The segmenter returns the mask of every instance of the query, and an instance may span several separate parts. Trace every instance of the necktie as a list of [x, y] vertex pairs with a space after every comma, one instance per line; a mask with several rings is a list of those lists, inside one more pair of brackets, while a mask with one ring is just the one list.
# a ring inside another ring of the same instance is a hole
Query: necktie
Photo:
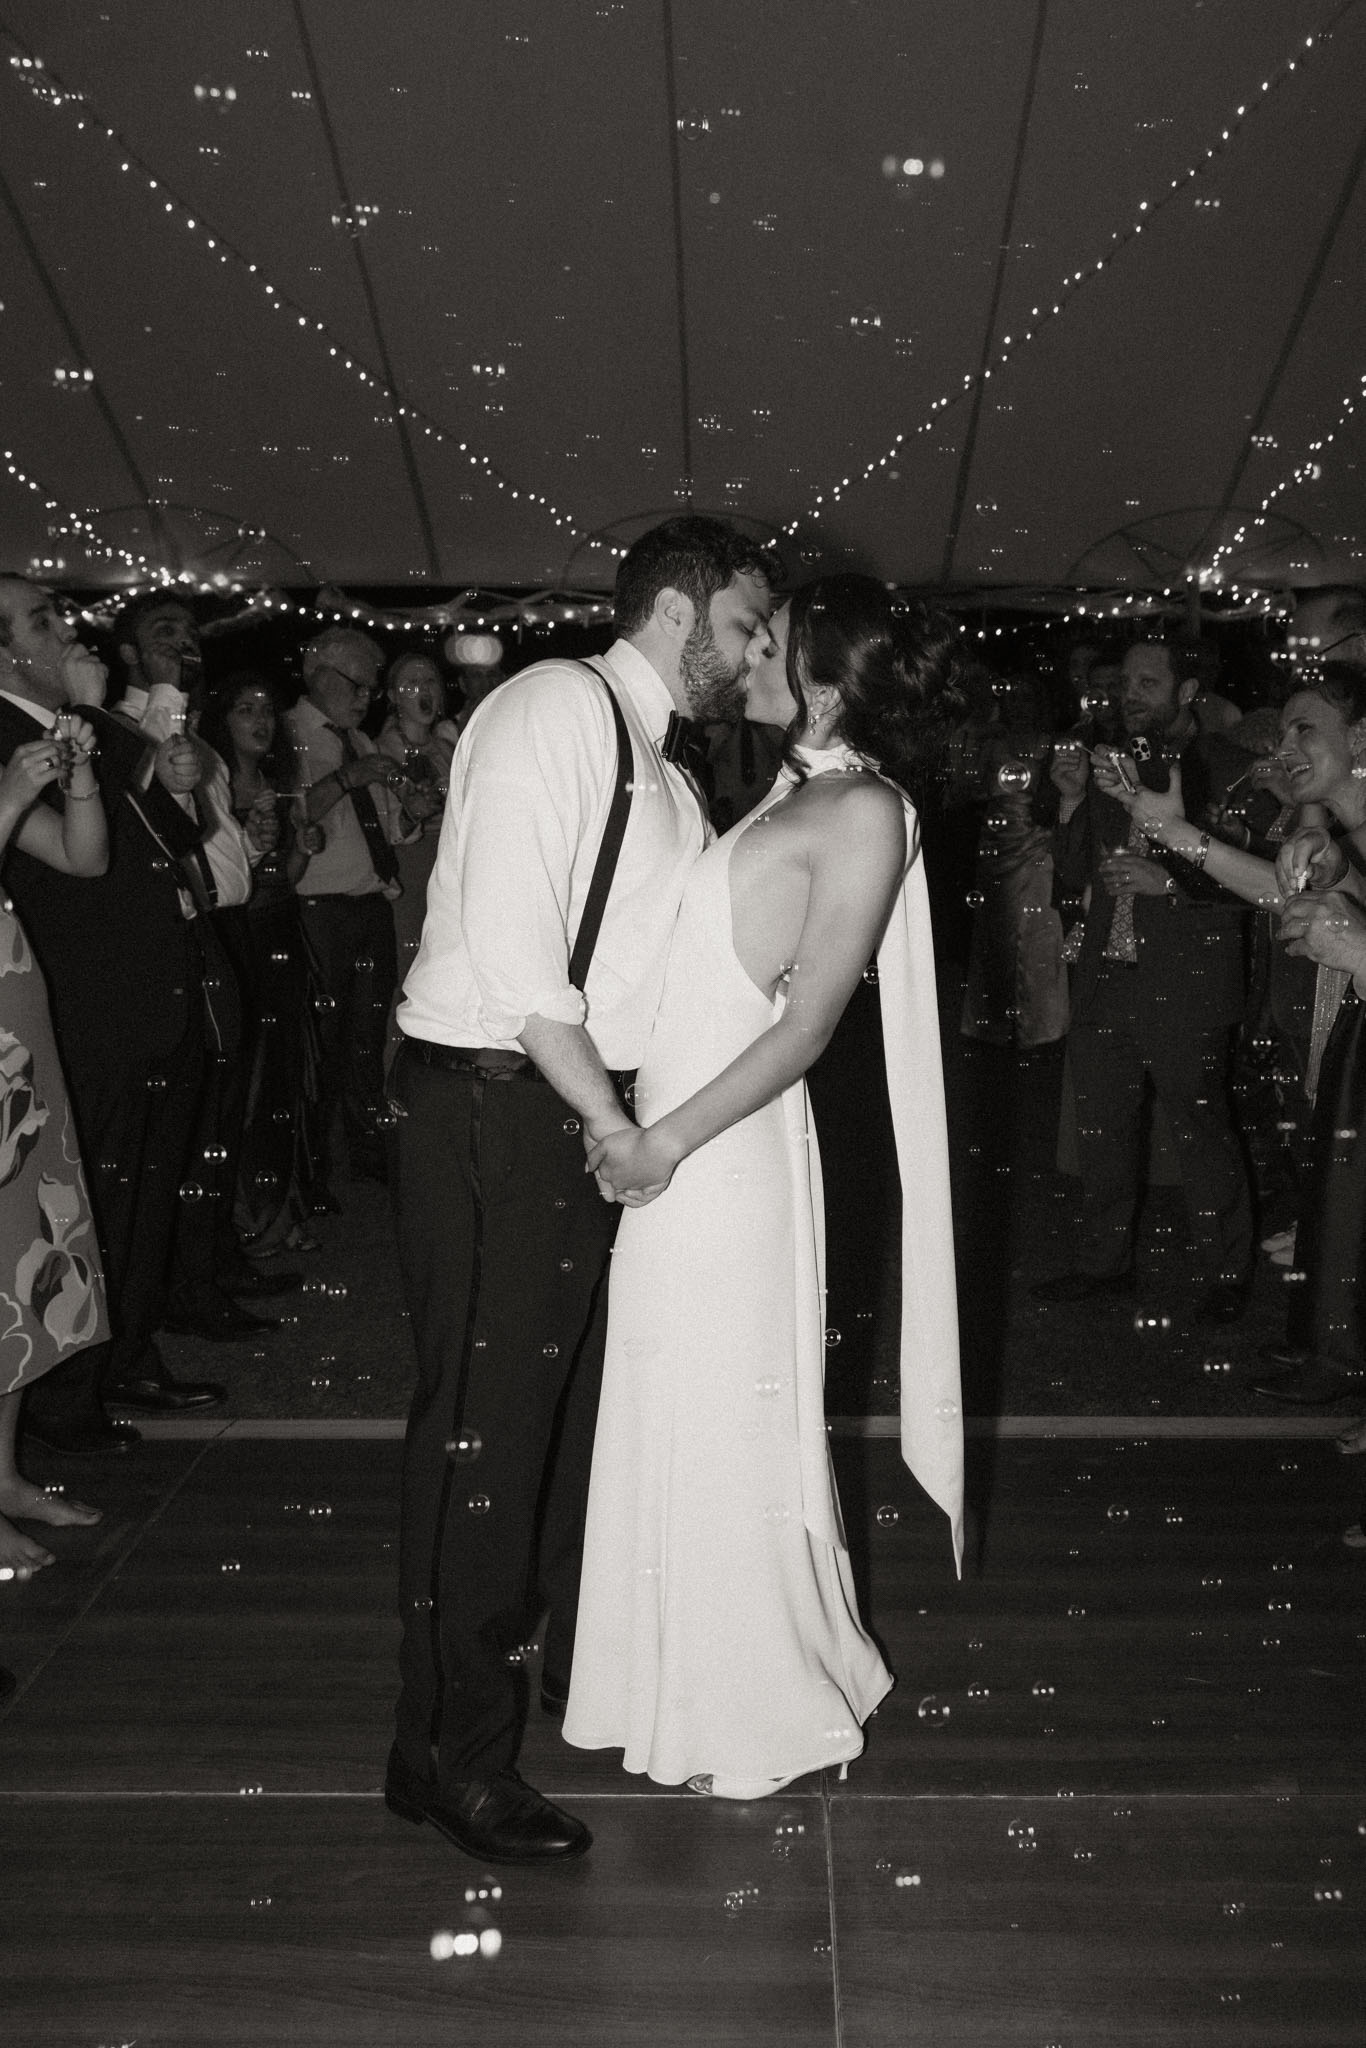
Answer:
[[[1126, 890], [1116, 895], [1109, 933], [1103, 952], [1104, 959], [1136, 965], [1138, 957], [1134, 919], [1134, 894]], [[1131, 815], [1126, 851], [1147, 854], [1147, 840], [1136, 820]]]
[[[375, 798], [373, 786], [367, 786], [363, 789], [350, 789], [345, 792], [365, 837], [370, 859], [377, 878], [383, 883], [392, 883], [398, 880], [398, 863]], [[327, 729], [337, 737], [341, 745], [344, 761], [348, 766], [364, 758], [357, 747], [349, 730], [329, 724]]]

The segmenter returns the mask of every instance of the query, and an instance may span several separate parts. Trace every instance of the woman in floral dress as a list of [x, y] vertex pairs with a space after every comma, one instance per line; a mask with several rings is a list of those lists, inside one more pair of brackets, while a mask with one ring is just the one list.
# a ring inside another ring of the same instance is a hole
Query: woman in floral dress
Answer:
[[[19, 1474], [14, 1446], [23, 1388], [78, 1350], [108, 1338], [103, 1276], [73, 1122], [53, 1036], [44, 982], [10, 903], [0, 896], [0, 1579], [26, 1579], [56, 1559], [16, 1522], [59, 1527], [99, 1522], [99, 1510], [36, 1486]], [[104, 872], [108, 858], [106, 823], [91, 762], [95, 741], [91, 726], [74, 714], [60, 715], [51, 736], [21, 744], [0, 775], [0, 856], [12, 840], [28, 854], [67, 873], [93, 876]], [[60, 809], [41, 794], [58, 781], [64, 794]]]

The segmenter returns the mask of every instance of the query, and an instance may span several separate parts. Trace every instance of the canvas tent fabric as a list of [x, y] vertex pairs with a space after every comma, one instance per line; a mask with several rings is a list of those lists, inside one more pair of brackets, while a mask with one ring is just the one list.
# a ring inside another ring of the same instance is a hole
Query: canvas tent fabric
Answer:
[[1363, 579], [1362, 419], [1366, 4], [1357, 0], [722, 0], [390, 0], [214, 0], [0, 0], [0, 561], [75, 585], [121, 584], [158, 567], [249, 583], [609, 588], [617, 548], [653, 519], [690, 502], [781, 537], [794, 568], [856, 566], [917, 585], [1150, 584], [1193, 571], [1268, 587]]

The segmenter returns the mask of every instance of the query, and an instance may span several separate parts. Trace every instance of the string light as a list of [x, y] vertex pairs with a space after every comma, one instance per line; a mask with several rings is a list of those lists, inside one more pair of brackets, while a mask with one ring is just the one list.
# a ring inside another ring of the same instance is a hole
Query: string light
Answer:
[[[180, 217], [223, 266], [237, 265], [253, 279], [273, 309], [291, 315], [294, 326], [328, 344], [328, 357], [354, 377], [372, 395], [386, 396], [397, 414], [419, 426], [424, 437], [458, 452], [499, 491], [546, 511], [555, 526], [577, 536], [581, 524], [542, 493], [517, 486], [487, 457], [420, 407], [406, 400], [364, 361], [356, 349], [333, 338], [333, 330], [265, 276], [258, 265], [157, 176], [124, 137], [103, 119], [85, 96], [63, 85], [39, 57], [27, 52], [10, 58], [10, 75], [47, 107], [75, 111], [77, 130], [87, 129], [117, 151], [121, 174], [139, 173], [148, 192], [157, 195], [163, 214]], [[24, 51], [12, 29], [1, 31]]]
[[50, 490], [22, 468], [8, 448], [0, 452], [7, 472], [20, 486], [43, 498], [44, 511], [55, 516], [59, 531], [69, 531], [81, 540], [91, 553], [102, 555], [109, 560], [120, 559], [129, 569], [155, 577], [159, 574], [169, 578], [169, 572], [155, 570], [147, 558], [106, 539], [91, 522], [73, 510], [63, 506]]
[[1342, 401], [1332, 428], [1312, 441], [1304, 457], [1264, 495], [1255, 513], [1246, 518], [1230, 539], [1215, 548], [1206, 569], [1200, 571], [1201, 577], [1216, 581], [1221, 578], [1220, 563], [1241, 546], [1250, 528], [1265, 526], [1265, 516], [1278, 497], [1302, 483], [1319, 480], [1322, 468], [1319, 458], [1332, 444], [1349, 419], [1354, 416], [1358, 400], [1366, 398], [1366, 373], [1362, 373], [1357, 385]]
[[1297, 55], [1286, 60], [1236, 110], [1204, 153], [1155, 198], [1138, 202], [1137, 217], [1126, 229], [1113, 231], [1106, 251], [1068, 274], [1055, 289], [1053, 303], [1032, 307], [1028, 323], [1006, 337], [984, 371], [964, 374], [960, 386], [932, 400], [928, 416], [913, 429], [897, 434], [888, 450], [815, 497], [807, 514], [792, 519], [783, 530], [789, 537], [797, 533], [803, 517], [819, 520], [822, 506], [839, 502], [843, 493], [858, 483], [866, 482], [898, 459], [907, 442], [934, 431], [945, 413], [968, 397], [976, 385], [1000, 371], [1062, 313], [1094, 278], [1099, 275], [1197, 178], [1230, 149], [1246, 124], [1329, 37], [1332, 25], [1354, 0], [1344, 0], [1326, 28], [1306, 36], [1296, 47]]

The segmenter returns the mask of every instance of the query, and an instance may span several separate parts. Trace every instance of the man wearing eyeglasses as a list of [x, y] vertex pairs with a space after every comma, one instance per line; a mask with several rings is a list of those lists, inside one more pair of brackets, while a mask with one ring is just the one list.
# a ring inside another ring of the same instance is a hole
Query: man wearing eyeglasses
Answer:
[[316, 636], [302, 651], [304, 695], [287, 716], [306, 793], [306, 817], [325, 832], [323, 849], [311, 857], [297, 886], [319, 986], [321, 1117], [328, 1157], [347, 1158], [352, 1175], [385, 1178], [384, 1149], [377, 1122], [383, 1091], [383, 1052], [387, 1015], [398, 977], [392, 902], [401, 892], [393, 846], [413, 836], [440, 801], [432, 789], [413, 784], [360, 728], [378, 684], [385, 657], [377, 642], [354, 628], [334, 627]]

